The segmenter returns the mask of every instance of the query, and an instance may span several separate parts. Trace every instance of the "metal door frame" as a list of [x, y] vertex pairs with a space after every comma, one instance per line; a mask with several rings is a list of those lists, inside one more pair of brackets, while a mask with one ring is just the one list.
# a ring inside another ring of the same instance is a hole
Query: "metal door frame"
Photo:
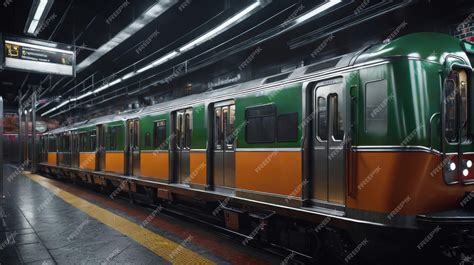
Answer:
[[[311, 148], [311, 179], [312, 183], [309, 198], [314, 204], [332, 208], [345, 207], [346, 201], [347, 171], [346, 161], [347, 157], [346, 143], [348, 135], [348, 130], [350, 103], [344, 90], [344, 81], [340, 78], [327, 81], [316, 82], [310, 91], [311, 99], [312, 113], [314, 112], [314, 119], [312, 123]], [[327, 134], [328, 139], [324, 142], [321, 142], [318, 136], [319, 122], [319, 112], [317, 103], [319, 98], [318, 92], [321, 87], [327, 87], [328, 91], [323, 93], [326, 100], [327, 124], [328, 129]], [[334, 95], [342, 99], [342, 103], [344, 107], [343, 114], [343, 123], [344, 135], [342, 140], [334, 140], [334, 121], [335, 109], [331, 102]], [[324, 158], [322, 163], [326, 163], [322, 171], [325, 172], [326, 177], [322, 177], [323, 181], [323, 189], [318, 184], [318, 172], [322, 173], [318, 164], [318, 150], [324, 149]], [[338, 180], [332, 176], [331, 171], [340, 170], [339, 185], [331, 185], [331, 180]], [[317, 192], [324, 190], [324, 185], [326, 185], [325, 191], [327, 200], [318, 198]], [[330, 200], [335, 193], [339, 196], [340, 201]], [[338, 186], [336, 192], [334, 186]], [[338, 159], [333, 159], [336, 155]], [[333, 151], [337, 149], [342, 151]]]
[[[186, 122], [186, 115], [190, 113], [190, 126], [192, 130], [193, 114], [193, 108], [187, 108], [172, 112], [172, 128], [174, 137], [174, 141], [172, 141], [172, 145], [173, 145], [171, 149], [173, 153], [172, 155], [173, 171], [173, 182], [181, 184], [189, 185], [191, 183], [185, 183], [185, 182], [191, 174], [190, 169], [190, 165], [191, 145], [188, 146], [188, 141], [191, 140], [192, 144], [192, 132], [191, 133], [191, 139], [188, 139], [186, 133], [188, 128], [188, 124]], [[180, 116], [181, 118], [181, 124], [180, 121]]]
[[[212, 152], [213, 166], [212, 170], [213, 174], [213, 183], [215, 188], [235, 189], [235, 160], [236, 138], [232, 145], [228, 145], [226, 140], [228, 135], [225, 116], [225, 108], [227, 108], [227, 120], [230, 120], [230, 110], [231, 106], [234, 106], [234, 129], [233, 134], [235, 131], [235, 100], [228, 100], [212, 104], [212, 137], [211, 141], [212, 145]], [[222, 146], [218, 147], [217, 142], [219, 136], [217, 134], [216, 113], [216, 109], [220, 109], [220, 118], [219, 122], [222, 127]], [[216, 181], [218, 172], [220, 172], [222, 181]]]
[[71, 166], [75, 168], [79, 168], [80, 164], [79, 144], [80, 144], [79, 136], [79, 132], [78, 131], [74, 131], [72, 132], [71, 133]]
[[126, 124], [127, 134], [126, 158], [127, 164], [126, 163], [127, 174], [131, 176], [140, 176], [140, 120], [137, 118], [127, 120]]
[[96, 170], [99, 171], [105, 171], [105, 129], [104, 125], [97, 125], [96, 128]]

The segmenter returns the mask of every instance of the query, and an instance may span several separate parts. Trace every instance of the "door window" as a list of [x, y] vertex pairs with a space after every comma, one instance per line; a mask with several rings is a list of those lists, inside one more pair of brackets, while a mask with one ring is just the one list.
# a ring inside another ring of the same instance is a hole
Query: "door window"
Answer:
[[223, 141], [223, 135], [222, 118], [221, 120], [222, 114], [222, 109], [221, 107], [217, 107], [215, 110], [215, 119], [214, 134], [216, 139], [215, 140], [215, 148], [219, 150], [222, 149]]
[[331, 96], [332, 111], [331, 116], [332, 114], [333, 132], [333, 136], [334, 140], [338, 141], [342, 141], [344, 137], [344, 129], [343, 116], [344, 106], [342, 101], [342, 97], [340, 97], [336, 94], [335, 94]]
[[468, 79], [467, 74], [465, 70], [454, 70], [449, 75], [445, 83], [445, 121], [446, 125], [445, 132], [447, 141], [451, 143], [464, 142], [468, 141], [468, 131], [469, 107], [468, 102], [469, 102]]
[[327, 101], [325, 97], [318, 97], [317, 104], [318, 116], [317, 114], [318, 119], [317, 124], [318, 128], [317, 130], [318, 134], [317, 134], [320, 141], [327, 141], [328, 139], [328, 129], [329, 131], [328, 120]]

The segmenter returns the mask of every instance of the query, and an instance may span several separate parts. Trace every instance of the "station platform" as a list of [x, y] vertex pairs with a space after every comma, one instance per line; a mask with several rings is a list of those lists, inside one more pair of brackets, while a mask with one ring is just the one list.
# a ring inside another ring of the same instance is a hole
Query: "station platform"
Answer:
[[174, 217], [160, 213], [159, 209], [151, 212], [118, 198], [113, 200], [107, 196], [84, 188], [25, 172], [20, 173], [15, 166], [6, 165], [4, 171], [6, 198], [0, 205], [0, 264], [180, 264], [278, 264], [282, 261], [268, 253], [244, 246], [239, 242], [226, 238], [213, 231], [207, 230], [202, 226], [180, 220]]

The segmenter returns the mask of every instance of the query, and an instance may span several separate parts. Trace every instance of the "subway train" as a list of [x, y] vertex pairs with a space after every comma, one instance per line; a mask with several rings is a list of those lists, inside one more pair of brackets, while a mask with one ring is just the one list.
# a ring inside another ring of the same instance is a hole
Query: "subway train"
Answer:
[[471, 61], [474, 57], [474, 45], [440, 33], [414, 33], [367, 47], [355, 52], [279, 74], [195, 95], [187, 96], [140, 109], [84, 121], [51, 131], [41, 137], [41, 162], [38, 169], [46, 175], [78, 181], [110, 191], [119, 190], [138, 200], [182, 208], [187, 214], [204, 215], [227, 230], [246, 236], [248, 241], [278, 246], [298, 254], [316, 259], [323, 251], [335, 253], [340, 261], [348, 263], [363, 260], [376, 262], [381, 258], [426, 257], [430, 252], [459, 260], [473, 253], [474, 217], [471, 200], [474, 196], [474, 150], [473, 139], [474, 127]]

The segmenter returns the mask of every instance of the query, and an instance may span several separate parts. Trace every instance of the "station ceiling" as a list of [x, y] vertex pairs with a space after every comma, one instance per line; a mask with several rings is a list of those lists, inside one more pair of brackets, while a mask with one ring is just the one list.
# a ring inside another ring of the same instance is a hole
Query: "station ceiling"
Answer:
[[[40, 114], [69, 98], [78, 96], [100, 85], [101, 79], [114, 78], [114, 74], [136, 63], [139, 68], [195, 39], [224, 22], [235, 14], [252, 4], [256, 0], [179, 0], [174, 6], [89, 66], [78, 73], [75, 78], [12, 71], [6, 70], [0, 73], [0, 94], [7, 102], [7, 106], [13, 109], [18, 106], [20, 92], [27, 98], [34, 90], [40, 88], [40, 103], [49, 105], [41, 109]], [[49, 21], [36, 38], [75, 46], [78, 65], [136, 19], [151, 6], [158, 3], [154, 0], [109, 0], [105, 1], [89, 0], [55, 0], [48, 16]], [[406, 3], [406, 6], [400, 5], [400, 10], [388, 12], [380, 29], [374, 29], [375, 25], [365, 22], [358, 24], [350, 35], [353, 40], [358, 33], [361, 37], [371, 35], [386, 36], [402, 21], [416, 18], [414, 25], [403, 34], [419, 30], [415, 24], [423, 24], [424, 15], [428, 17], [424, 23], [428, 24], [432, 22], [434, 16], [441, 16], [439, 20], [447, 26], [439, 31], [448, 32], [450, 26], [461, 21], [474, 11], [471, 2], [467, 0], [439, 1], [422, 0], [418, 1], [366, 1], [344, 1], [328, 15], [315, 18], [303, 26], [284, 34], [283, 38], [275, 40], [287, 47], [289, 52], [300, 44], [304, 46], [305, 42], [297, 38], [304, 35], [309, 44], [319, 29], [331, 30], [330, 25], [335, 22], [341, 22], [332, 29], [341, 29], [355, 22], [357, 17], [351, 17], [358, 11], [367, 11], [374, 7], [373, 18], [367, 15], [367, 20], [375, 19], [375, 13], [387, 11], [377, 6]], [[228, 30], [179, 58], [180, 62], [204, 53], [208, 57], [252, 39], [264, 41], [263, 32], [270, 35], [276, 33], [276, 28], [286, 21], [303, 15], [307, 12], [325, 3], [324, 0], [303, 0], [299, 1], [283, 0], [273, 0], [265, 7]], [[24, 29], [31, 7], [31, 1], [7, 0], [0, 0], [0, 33], [25, 37]], [[154, 69], [137, 78], [146, 80], [168, 67], [173, 67], [177, 62], [166, 63], [159, 69]], [[255, 49], [250, 42], [249, 46], [240, 48]], [[320, 38], [312, 40], [317, 44]], [[446, 15], [443, 10], [451, 10]], [[427, 12], [420, 12], [423, 8]]]

